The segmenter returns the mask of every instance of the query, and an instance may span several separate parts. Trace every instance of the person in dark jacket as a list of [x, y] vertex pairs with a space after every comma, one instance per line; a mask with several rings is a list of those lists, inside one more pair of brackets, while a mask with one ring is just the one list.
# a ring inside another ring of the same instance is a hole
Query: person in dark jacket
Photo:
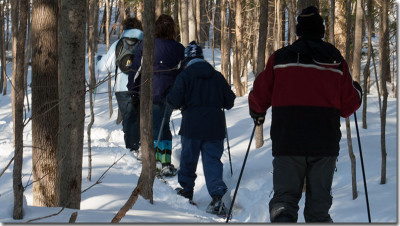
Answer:
[[303, 10], [297, 18], [296, 33], [300, 38], [291, 45], [282, 48], [273, 53], [268, 60], [265, 70], [260, 73], [254, 82], [253, 88], [248, 97], [250, 113], [256, 125], [261, 125], [264, 120], [267, 108], [272, 107], [272, 120], [270, 134], [272, 142], [273, 168], [273, 183], [274, 195], [269, 204], [270, 218], [271, 222], [297, 222], [299, 208], [298, 203], [301, 197], [304, 179], [306, 183], [304, 217], [306, 222], [333, 222], [328, 212], [332, 203], [331, 189], [336, 160], [339, 153], [339, 142], [341, 138], [340, 123], [340, 117], [348, 117], [360, 107], [361, 103], [362, 91], [360, 85], [352, 80], [347, 63], [337, 49], [329, 43], [322, 41], [325, 31], [322, 18], [319, 14], [318, 9], [312, 6]]
[[[153, 87], [153, 122], [154, 146], [156, 149], [155, 158], [162, 163], [162, 168], [160, 174], [163, 176], [172, 176], [176, 175], [177, 170], [171, 162], [172, 146], [172, 136], [169, 125], [172, 109], [166, 108], [165, 99], [177, 76], [182, 70], [180, 64], [184, 57], [184, 46], [175, 40], [176, 36], [176, 26], [171, 16], [163, 14], [156, 20], [155, 33], [155, 49], [154, 64]], [[132, 101], [134, 106], [139, 106], [140, 81], [140, 71], [143, 49], [142, 42], [139, 46], [132, 63], [132, 71], [129, 75], [128, 88], [132, 94]], [[158, 137], [161, 132], [160, 140], [158, 142]], [[161, 125], [164, 117], [165, 119], [163, 125]]]
[[207, 189], [212, 199], [212, 200], [206, 212], [223, 215], [227, 212], [221, 199], [228, 189], [223, 180], [223, 165], [220, 160], [224, 147], [223, 142], [225, 135], [225, 117], [223, 109], [231, 109], [234, 104], [235, 95], [223, 76], [204, 60], [202, 50], [195, 42], [191, 42], [185, 50], [185, 65], [187, 61], [187, 66], [184, 71], [179, 74], [170, 92], [167, 97], [167, 103], [175, 109], [181, 109], [182, 117], [181, 128], [179, 132], [181, 136], [182, 149], [180, 161], [180, 168], [178, 172], [178, 181], [182, 188], [178, 193], [192, 201], [193, 197], [193, 191], [195, 184], [197, 163], [201, 152]]

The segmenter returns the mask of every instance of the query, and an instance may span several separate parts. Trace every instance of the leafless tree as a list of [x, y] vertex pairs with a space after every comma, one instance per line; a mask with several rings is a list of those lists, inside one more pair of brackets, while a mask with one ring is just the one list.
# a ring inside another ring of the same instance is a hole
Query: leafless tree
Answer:
[[87, 10], [87, 1], [75, 0], [65, 0], [61, 1], [59, 22], [58, 26], [59, 32], [59, 87], [60, 109], [60, 116], [59, 121], [60, 125], [57, 160], [60, 160], [57, 166], [57, 172], [56, 195], [57, 205], [69, 208], [79, 209], [81, 198], [82, 164], [83, 148], [85, 105], [85, 38]]

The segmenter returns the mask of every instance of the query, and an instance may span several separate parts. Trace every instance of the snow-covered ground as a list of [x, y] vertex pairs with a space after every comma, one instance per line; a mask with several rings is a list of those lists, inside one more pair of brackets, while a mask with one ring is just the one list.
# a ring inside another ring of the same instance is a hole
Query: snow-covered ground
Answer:
[[[78, 212], [76, 223], [109, 223], [128, 198], [136, 186], [141, 170], [141, 165], [124, 147], [122, 125], [116, 125], [117, 102], [113, 97], [114, 114], [109, 118], [107, 93], [107, 83], [98, 88], [95, 103], [95, 121], [92, 131], [92, 182], [87, 181], [88, 167], [86, 130], [84, 142], [83, 174], [82, 189], [88, 188], [118, 159], [125, 154], [125, 156], [107, 172], [101, 184], [96, 185], [82, 194], [81, 208]], [[394, 223], [398, 222], [397, 169], [398, 158], [397, 153], [397, 100], [390, 96], [388, 103], [386, 135], [387, 159], [387, 171], [386, 184], [380, 184], [381, 174], [380, 128], [379, 108], [375, 82], [372, 80], [372, 88], [368, 98], [368, 129], [362, 129], [361, 107], [357, 112], [368, 190], [369, 203], [372, 222], [387, 223]], [[212, 223], [225, 222], [225, 220], [204, 212], [211, 199], [207, 193], [201, 161], [199, 160], [194, 197], [198, 207], [189, 204], [185, 198], [176, 195], [174, 189], [179, 186], [176, 177], [169, 179], [167, 185], [155, 178], [154, 189], [154, 205], [140, 197], [132, 208], [120, 222], [127, 223]], [[271, 141], [269, 135], [271, 112], [268, 109], [264, 131], [264, 146], [256, 150], [252, 143], [233, 209], [232, 223], [258, 223], [269, 222], [268, 202], [272, 197], [272, 168]], [[342, 119], [342, 139], [340, 143], [341, 150], [337, 163], [337, 171], [334, 176], [332, 191], [333, 203], [330, 213], [335, 223], [368, 223], [367, 208], [354, 117], [350, 116], [353, 147], [357, 163], [357, 181], [358, 199], [352, 200], [351, 170], [347, 144], [345, 120]], [[225, 204], [229, 209], [249, 142], [253, 126], [253, 122], [248, 113], [247, 95], [236, 98], [234, 107], [226, 113], [233, 172], [231, 177], [227, 146], [225, 141], [225, 150], [222, 160], [224, 164], [224, 179], [229, 189], [224, 198]], [[32, 207], [33, 200], [32, 185], [25, 190], [24, 218], [20, 220], [13, 220], [12, 215], [13, 205], [12, 172], [13, 163], [0, 178], [0, 223], [22, 223], [32, 219], [49, 215], [59, 212], [61, 208]], [[3, 170], [13, 156], [12, 137], [11, 87], [8, 83], [8, 94], [0, 97], [0, 171]], [[173, 153], [172, 163], [178, 167], [181, 149], [180, 138], [178, 134], [182, 117], [178, 110], [172, 113]], [[32, 170], [32, 151], [28, 147], [24, 149], [23, 185], [28, 184]], [[67, 223], [71, 214], [77, 210], [64, 209], [60, 214], [33, 222], [38, 223]], [[30, 146], [32, 141], [31, 122], [24, 129], [24, 145]], [[299, 222], [304, 222], [303, 212], [304, 196], [300, 201]], [[216, 69], [220, 68], [220, 52], [216, 50], [215, 55]], [[87, 97], [85, 131], [90, 119]], [[212, 54], [210, 49], [205, 49], [206, 59], [212, 63]], [[99, 45], [99, 54], [105, 54], [105, 45]], [[254, 77], [251, 73], [249, 79], [249, 88], [251, 88]], [[11, 63], [7, 68], [8, 74], [11, 74]]]

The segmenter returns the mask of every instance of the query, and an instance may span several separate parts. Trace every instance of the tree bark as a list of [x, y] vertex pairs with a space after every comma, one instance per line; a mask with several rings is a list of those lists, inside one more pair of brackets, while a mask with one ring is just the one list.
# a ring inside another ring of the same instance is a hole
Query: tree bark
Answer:
[[382, 160], [381, 165], [381, 179], [380, 183], [385, 185], [386, 181], [386, 158], [387, 154], [386, 149], [386, 137], [385, 133], [386, 129], [386, 123], [387, 101], [388, 97], [387, 82], [390, 82], [390, 64], [389, 59], [390, 61], [389, 52], [390, 52], [389, 47], [389, 24], [388, 19], [389, 5], [389, 1], [382, 1], [380, 9], [380, 17], [381, 25], [379, 31], [380, 58], [381, 78], [382, 93], [383, 97], [382, 101], [381, 120], [381, 156]]
[[296, 7], [296, 0], [289, 0], [290, 7], [289, 8], [289, 44], [292, 44], [296, 39]]
[[155, 0], [155, 20], [157, 20], [157, 19], [163, 12], [163, 1], [161, 0]]
[[26, 35], [27, 20], [28, 0], [22, 0], [17, 2], [13, 1], [11, 2], [12, 16], [12, 49], [13, 63], [12, 82], [13, 86], [11, 95], [12, 101], [13, 127], [13, 134], [15, 150], [14, 156], [13, 179], [14, 205], [13, 212], [13, 219], [23, 219], [23, 195], [22, 176], [23, 154], [23, 130], [24, 126], [23, 121], [24, 93], [24, 80], [23, 75], [24, 69], [24, 65], [18, 62], [24, 62], [24, 54]]
[[[105, 0], [105, 15], [106, 19], [105, 26], [105, 34], [104, 32], [106, 46], [106, 50], [108, 53], [110, 42], [109, 44], [110, 38], [109, 28], [110, 26], [110, 11], [109, 0]], [[111, 118], [113, 113], [112, 98], [112, 79], [111, 74], [112, 73], [108, 72], [108, 89], [109, 107], [109, 117]], [[116, 76], [117, 76], [117, 74], [113, 75]]]
[[196, 24], [196, 7], [194, 0], [188, 0], [188, 17], [189, 35], [189, 42], [194, 41], [196, 41], [196, 29], [197, 31]]
[[112, 223], [119, 223], [120, 221], [133, 206], [136, 202], [138, 198], [139, 194], [141, 190], [139, 186], [134, 189], [126, 203], [124, 205], [118, 212], [114, 217], [111, 222]]
[[243, 6], [242, 1], [244, 0], [236, 0], [235, 21], [235, 27], [236, 37], [234, 58], [233, 67], [234, 65], [233, 74], [233, 82], [235, 86], [236, 91], [236, 95], [240, 97], [244, 95], [244, 88], [242, 83], [241, 82], [241, 69], [244, 65], [241, 65], [242, 53], [241, 55], [242, 49], [242, 44], [243, 38], [242, 34], [243, 24], [242, 14]]
[[60, 116], [59, 121], [60, 125], [59, 138], [57, 157], [58, 162], [57, 169], [56, 198], [58, 206], [76, 209], [80, 209], [81, 193], [82, 169], [83, 145], [85, 110], [85, 39], [87, 10], [87, 1], [75, 0], [63, 0], [60, 5], [59, 32], [59, 82]]
[[[255, 72], [256, 77], [262, 72], [265, 67], [266, 63], [265, 54], [267, 39], [267, 34], [266, 32], [268, 28], [268, 0], [260, 0], [260, 8], [259, 27], [258, 42], [257, 59], [257, 63], [256, 74]], [[263, 134], [263, 125], [260, 125], [256, 127], [255, 136], [255, 144], [256, 148], [258, 148], [262, 147], [264, 143]]]
[[229, 69], [228, 64], [230, 63], [230, 59], [229, 38], [229, 31], [227, 28], [227, 7], [228, 1], [226, 0], [222, 0], [221, 7], [221, 72], [224, 76], [228, 83], [230, 79], [228, 78], [229, 74], [228, 69]]
[[0, 57], [0, 93], [4, 92], [3, 91], [3, 88], [7, 82], [5, 75], [5, 67], [6, 63], [5, 58], [6, 60], [5, 45], [5, 31], [4, 8], [4, 3], [0, 3]]
[[355, 30], [353, 48], [353, 67], [352, 74], [353, 80], [358, 82], [359, 84], [360, 82], [361, 61], [362, 36], [363, 30], [363, 6], [361, 0], [357, 0], [356, 7], [356, 13]]
[[189, 41], [189, 30], [188, 11], [188, 1], [190, 0], [180, 0], [181, 2], [181, 23], [182, 23], [180, 27], [182, 32], [181, 35], [182, 35], [181, 40], [182, 45], [186, 47], [188, 45]]
[[58, 74], [58, 50], [57, 46], [58, 40], [58, 2], [51, 0], [37, 0], [33, 2], [32, 19], [32, 81], [31, 85], [32, 89], [32, 151], [33, 181], [39, 181], [33, 184], [33, 205], [38, 206], [52, 207], [56, 206], [55, 200], [56, 166], [57, 165], [56, 154], [58, 145], [59, 115]]
[[142, 170], [138, 182], [138, 187], [140, 187], [140, 195], [145, 199], [150, 199], [150, 203], [153, 203], [153, 186], [155, 175], [155, 155], [153, 135], [153, 117], [152, 104], [147, 104], [152, 102], [153, 75], [153, 71], [155, 43], [155, 38], [154, 34], [155, 29], [154, 14], [154, 1], [145, 1], [144, 6], [145, 12], [143, 16], [144, 31], [143, 44], [143, 53], [142, 76], [142, 83], [140, 97], [140, 127], [142, 155]]
[[215, 5], [214, 22], [213, 26], [214, 34], [214, 47], [216, 48], [220, 48], [221, 38], [221, 0], [216, 0]]

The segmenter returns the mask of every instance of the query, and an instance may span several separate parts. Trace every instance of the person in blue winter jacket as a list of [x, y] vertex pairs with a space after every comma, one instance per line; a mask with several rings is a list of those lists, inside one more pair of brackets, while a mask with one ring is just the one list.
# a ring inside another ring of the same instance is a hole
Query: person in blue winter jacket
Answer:
[[211, 204], [207, 207], [207, 212], [219, 215], [226, 215], [226, 210], [222, 200], [223, 195], [227, 192], [227, 187], [223, 180], [223, 165], [220, 159], [223, 153], [224, 148], [223, 141], [225, 137], [226, 131], [225, 117], [223, 109], [231, 109], [234, 104], [235, 96], [222, 74], [214, 69], [208, 62], [203, 59], [202, 48], [193, 41], [185, 48], [185, 58], [184, 65], [188, 65], [178, 76], [174, 84], [167, 97], [167, 103], [175, 109], [180, 109], [182, 114], [182, 119], [181, 128], [179, 132], [181, 136], [182, 149], [180, 161], [180, 168], [178, 172], [178, 181], [182, 188], [178, 190], [178, 194], [187, 198], [192, 202], [196, 176], [196, 170], [200, 152], [202, 156], [203, 168], [208, 192], [212, 198]]
[[[127, 86], [128, 82], [128, 74], [122, 72], [120, 68], [117, 69], [115, 84], [115, 95], [117, 100], [118, 106], [122, 116], [122, 123], [124, 135], [124, 139], [126, 148], [135, 153], [137, 153], [140, 146], [139, 111], [132, 107], [131, 96], [129, 93]], [[117, 66], [116, 61], [116, 48], [119, 41], [123, 38], [134, 38], [140, 41], [143, 39], [142, 24], [136, 17], [129, 17], [122, 22], [124, 31], [121, 35], [120, 39], [114, 42], [110, 47], [106, 55], [102, 56], [97, 56], [98, 58], [97, 67], [99, 71], [114, 73]]]
[[[177, 75], [182, 71], [180, 64], [184, 57], [184, 46], [175, 40], [176, 36], [176, 26], [171, 16], [163, 14], [156, 20], [155, 31], [155, 46], [154, 63], [153, 86], [153, 129], [155, 153], [155, 160], [161, 162], [162, 167], [159, 175], [168, 177], [176, 175], [177, 170], [171, 162], [172, 146], [172, 134], [169, 126], [172, 109], [166, 108], [165, 98], [173, 84]], [[128, 89], [132, 92], [132, 99], [133, 103], [139, 104], [139, 99], [141, 79], [140, 73], [143, 47], [143, 42], [138, 47], [132, 65], [132, 71], [129, 75]], [[161, 136], [159, 141], [158, 139], [159, 133]], [[162, 126], [163, 119], [165, 119]]]

